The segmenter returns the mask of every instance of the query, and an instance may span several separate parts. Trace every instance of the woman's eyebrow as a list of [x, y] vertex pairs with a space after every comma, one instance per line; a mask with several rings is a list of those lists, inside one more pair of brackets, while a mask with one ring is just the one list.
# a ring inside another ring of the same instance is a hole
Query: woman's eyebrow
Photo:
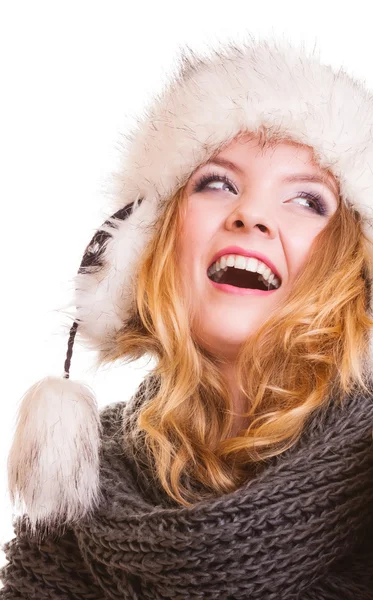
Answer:
[[326, 185], [331, 190], [333, 194], [338, 193], [335, 188], [326, 177], [321, 176], [313, 174], [296, 174], [298, 175], [293, 175], [283, 178], [284, 182], [307, 181], [311, 181], [320, 183]]
[[[289, 183], [299, 181], [309, 181], [324, 184], [331, 190], [333, 194], [339, 193], [334, 186], [330, 182], [327, 178], [320, 175], [313, 174], [309, 173], [300, 173], [302, 174], [291, 175], [283, 178], [283, 182]], [[216, 157], [205, 163], [206, 165], [210, 164], [214, 164], [222, 166], [230, 169], [244, 176], [244, 171], [236, 164], [227, 159]]]
[[222, 158], [218, 157], [216, 157], [204, 163], [207, 165], [210, 164], [214, 164], [222, 166], [230, 169], [241, 174], [242, 175], [244, 175], [244, 172], [239, 166], [227, 159]]

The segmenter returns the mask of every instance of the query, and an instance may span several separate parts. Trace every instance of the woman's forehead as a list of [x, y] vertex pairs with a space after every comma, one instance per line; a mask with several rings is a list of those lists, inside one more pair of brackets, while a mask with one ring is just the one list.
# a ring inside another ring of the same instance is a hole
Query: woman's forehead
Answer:
[[303, 164], [309, 168], [311, 167], [315, 174], [331, 184], [336, 194], [339, 195], [340, 189], [338, 181], [330, 169], [324, 168], [318, 164], [312, 147], [295, 141], [290, 139], [277, 139], [273, 140], [265, 138], [261, 135], [246, 134], [241, 134], [235, 138], [224, 147], [214, 154], [207, 162], [212, 162], [217, 159], [227, 159], [240, 156], [244, 159], [245, 153], [254, 150], [250, 153], [254, 156], [262, 156], [268, 152], [271, 156], [275, 152], [279, 150], [291, 151], [294, 156], [299, 156]]

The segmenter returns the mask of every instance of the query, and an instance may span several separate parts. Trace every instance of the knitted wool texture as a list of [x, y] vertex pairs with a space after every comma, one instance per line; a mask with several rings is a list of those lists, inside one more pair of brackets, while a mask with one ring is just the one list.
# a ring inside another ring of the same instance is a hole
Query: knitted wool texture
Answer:
[[309, 418], [299, 441], [288, 450], [270, 460], [259, 474], [234, 492], [218, 497], [205, 498], [190, 508], [181, 507], [169, 499], [158, 484], [139, 440], [131, 434], [140, 406], [148, 399], [145, 380], [129, 402], [109, 405], [99, 412], [103, 428], [100, 464], [100, 484], [103, 494], [102, 503], [93, 515], [62, 532], [51, 534], [41, 540], [31, 539], [25, 527], [27, 515], [14, 520], [16, 537], [4, 546], [8, 563], [0, 572], [4, 586], [0, 593], [1, 600], [19, 599], [112, 600], [142, 599], [269, 600], [367, 600], [373, 598], [373, 453], [372, 449], [373, 397], [351, 394], [339, 405], [331, 400]]

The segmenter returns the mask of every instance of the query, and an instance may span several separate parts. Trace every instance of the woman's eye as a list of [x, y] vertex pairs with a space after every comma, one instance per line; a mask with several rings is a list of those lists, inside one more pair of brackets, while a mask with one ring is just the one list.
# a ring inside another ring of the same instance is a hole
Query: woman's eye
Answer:
[[[236, 196], [238, 193], [232, 182], [227, 176], [216, 173], [211, 173], [202, 176], [193, 187], [192, 193], [197, 193], [206, 188], [213, 190], [227, 192], [233, 192]], [[312, 211], [319, 215], [324, 216], [328, 216], [328, 208], [322, 196], [316, 192], [312, 193], [302, 191], [297, 193], [293, 199], [302, 199], [308, 202], [309, 206], [306, 206], [304, 202], [300, 203], [300, 205], [307, 209]]]
[[[318, 214], [323, 215], [327, 215], [327, 208], [323, 199], [321, 195], [316, 193], [303, 192], [299, 192], [295, 198], [305, 199], [309, 203], [311, 203], [311, 210], [315, 211]], [[305, 205], [302, 203], [303, 207]]]
[[[223, 188], [225, 187], [229, 189], [230, 189], [230, 185], [225, 182], [215, 180], [206, 185], [205, 187], [216, 187], [216, 189], [225, 189]], [[220, 188], [219, 188], [219, 184], [223, 184], [224, 185]]]
[[[208, 187], [213, 190], [214, 189], [224, 191], [230, 191], [237, 195], [237, 192], [229, 178], [227, 176], [218, 174], [209, 174], [201, 177], [195, 185], [193, 189], [193, 193], [199, 192]], [[215, 186], [211, 186], [214, 182]]]

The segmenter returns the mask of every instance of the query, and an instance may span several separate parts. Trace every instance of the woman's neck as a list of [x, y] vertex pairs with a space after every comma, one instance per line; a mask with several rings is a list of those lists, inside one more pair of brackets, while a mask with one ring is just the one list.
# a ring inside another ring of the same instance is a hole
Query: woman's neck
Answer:
[[248, 411], [247, 399], [239, 389], [236, 380], [233, 365], [227, 363], [222, 367], [222, 371], [231, 392], [233, 407], [233, 411], [238, 414], [233, 416], [233, 420], [229, 437], [235, 437], [240, 430], [245, 429], [249, 426], [250, 420], [248, 417], [242, 417], [241, 414]]

